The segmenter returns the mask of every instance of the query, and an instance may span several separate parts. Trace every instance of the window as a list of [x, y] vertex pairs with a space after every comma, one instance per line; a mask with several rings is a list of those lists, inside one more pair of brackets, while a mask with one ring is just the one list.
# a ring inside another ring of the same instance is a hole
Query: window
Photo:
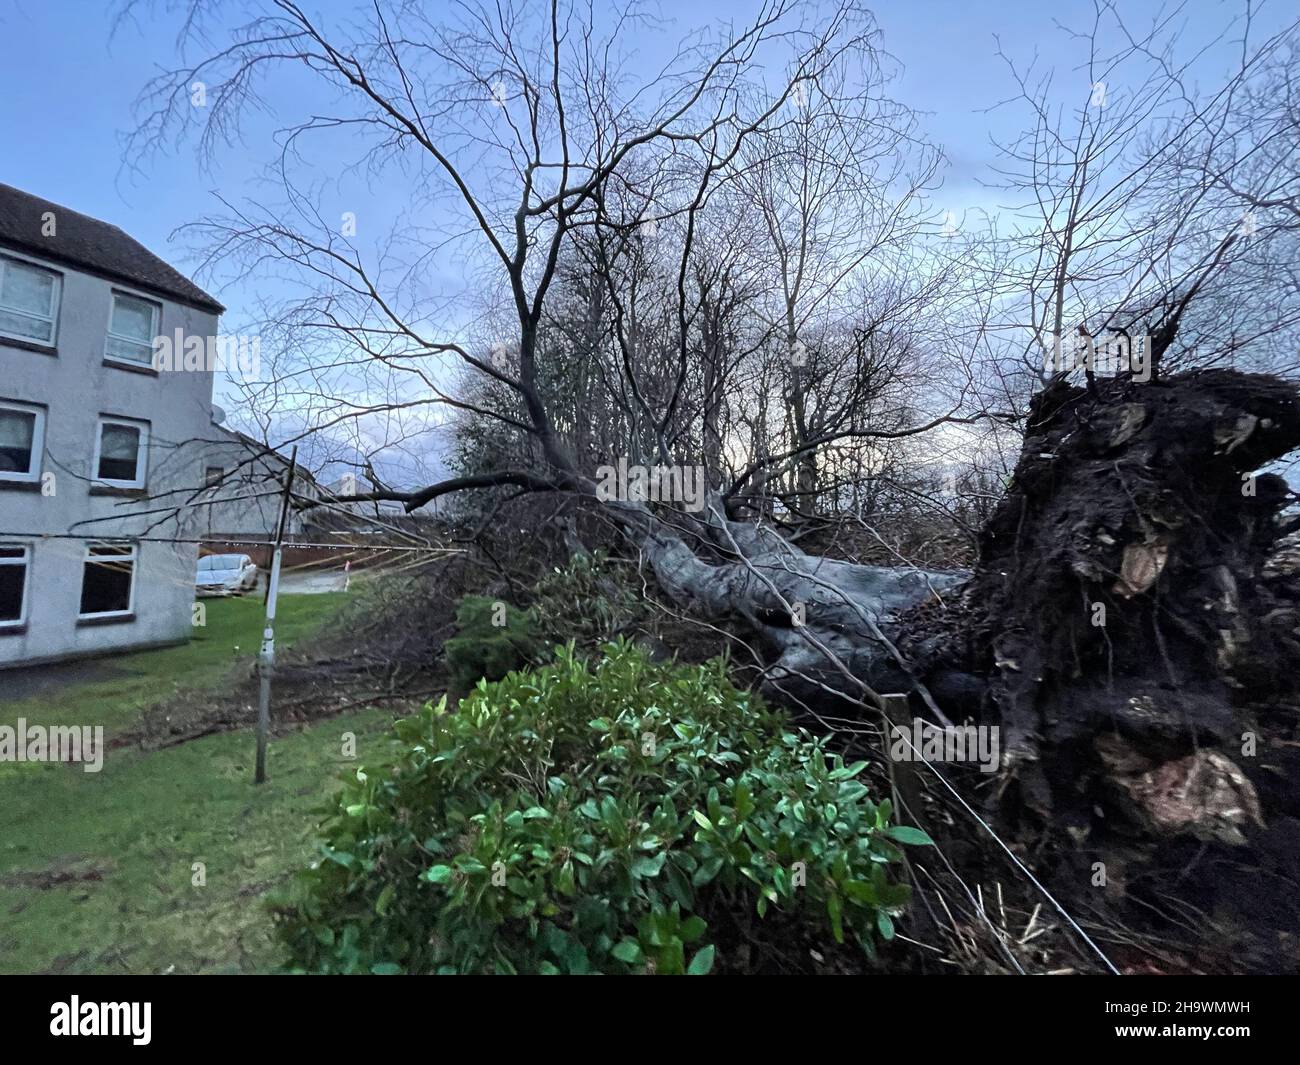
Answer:
[[153, 365], [153, 341], [158, 331], [159, 306], [155, 303], [114, 290], [112, 297], [112, 307], [106, 347], [106, 358], [149, 366]]
[[27, 582], [30, 554], [30, 548], [20, 545], [0, 544], [0, 631], [12, 627], [20, 626], [26, 621]]
[[129, 615], [133, 607], [134, 576], [138, 550], [135, 545], [116, 543], [97, 543], [88, 546], [84, 562], [79, 617], [85, 618]]
[[26, 262], [0, 256], [0, 335], [51, 345], [54, 344], [60, 287], [60, 275]]
[[34, 482], [39, 480], [43, 447], [45, 413], [43, 408], [0, 399], [0, 482]]
[[148, 423], [101, 416], [94, 465], [94, 477], [97, 483], [126, 488], [141, 488], [145, 486], [149, 432]]
[[204, 481], [204, 487], [215, 487], [221, 485], [224, 475], [224, 468], [220, 466], [207, 466], [205, 470]]

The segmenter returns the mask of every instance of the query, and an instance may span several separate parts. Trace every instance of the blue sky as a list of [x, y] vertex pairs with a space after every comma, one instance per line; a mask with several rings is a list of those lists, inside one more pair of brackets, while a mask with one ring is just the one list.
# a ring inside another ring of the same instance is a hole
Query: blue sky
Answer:
[[[172, 230], [212, 209], [212, 190], [239, 195], [257, 168], [237, 153], [226, 153], [213, 174], [201, 173], [191, 151], [151, 162], [145, 180], [120, 175], [119, 135], [132, 126], [132, 102], [149, 75], [176, 63], [177, 19], [160, 8], [154, 21], [140, 15], [114, 30], [110, 0], [8, 0], [0, 9], [0, 30], [10, 45], [0, 72], [0, 129], [5, 145], [26, 147], [9, 153], [2, 166], [5, 181], [124, 227], [155, 250], [166, 251]], [[954, 0], [885, 0], [875, 6], [887, 46], [906, 67], [898, 94], [906, 103], [932, 113], [926, 122], [932, 136], [943, 143], [955, 164], [952, 180], [970, 181], [989, 157], [984, 133], [989, 119], [974, 109], [993, 103], [1007, 84], [991, 49], [995, 31], [1009, 49], [1029, 56], [1036, 41], [1052, 33], [1050, 10], [1061, 18], [1088, 5], [1010, 0], [984, 4]], [[705, 12], [738, 13], [751, 4], [664, 4], [664, 11], [686, 30]], [[351, 8], [352, 4], [334, 1], [309, 5], [309, 10]]]
[[[102, 0], [9, 0], [0, 7], [0, 31], [7, 43], [5, 64], [0, 65], [0, 144], [6, 145], [0, 180], [116, 224], [190, 274], [196, 261], [173, 232], [216, 208], [215, 192], [237, 199], [255, 190], [254, 180], [269, 153], [257, 139], [275, 127], [271, 118], [254, 127], [248, 150], [223, 152], [211, 173], [202, 171], [190, 146], [150, 160], [142, 176], [122, 172], [120, 135], [133, 126], [132, 105], [149, 75], [177, 64], [177, 17], [163, 3], [141, 8], [134, 21], [112, 28], [117, 4]], [[924, 132], [943, 147], [951, 161], [935, 205], [940, 209], [997, 206], [997, 195], [978, 184], [993, 157], [989, 134], [1007, 138], [1018, 128], [1014, 111], [982, 112], [1011, 93], [1011, 83], [993, 45], [995, 33], [1007, 52], [1026, 62], [1037, 53], [1064, 83], [1084, 76], [1070, 72], [1075, 60], [1052, 21], [1086, 25], [1093, 5], [1083, 0], [883, 0], [874, 6], [886, 47], [904, 67], [893, 95], [923, 113]], [[662, 11], [685, 31], [704, 18], [741, 17], [754, 4], [667, 0]], [[226, 330], [246, 329], [253, 311], [254, 281], [244, 281], [213, 291], [229, 307]], [[1227, 0], [1190, 0], [1186, 10], [1196, 26], [1220, 25], [1241, 7]], [[1293, 3], [1276, 0], [1266, 4], [1261, 24], [1278, 26], [1295, 15]], [[1161, 5], [1133, 0], [1120, 4], [1126, 18], [1140, 26]], [[317, 1], [308, 11], [353, 9], [341, 0]], [[377, 213], [390, 215], [399, 205], [375, 203]], [[1205, 63], [1208, 78], [1216, 61], [1210, 56]]]

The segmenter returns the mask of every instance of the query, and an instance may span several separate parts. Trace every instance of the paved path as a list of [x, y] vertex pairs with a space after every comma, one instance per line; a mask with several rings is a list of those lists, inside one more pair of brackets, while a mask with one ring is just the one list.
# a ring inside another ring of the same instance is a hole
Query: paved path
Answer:
[[[342, 571], [330, 570], [305, 570], [299, 571], [282, 572], [280, 583], [280, 595], [302, 594], [316, 594], [343, 591], [347, 577]], [[267, 576], [263, 574], [259, 583], [258, 595], [263, 590]]]

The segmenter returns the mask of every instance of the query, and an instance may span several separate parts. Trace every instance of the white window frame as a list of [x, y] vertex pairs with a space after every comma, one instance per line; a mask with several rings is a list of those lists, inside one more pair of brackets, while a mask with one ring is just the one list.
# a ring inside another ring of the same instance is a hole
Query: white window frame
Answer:
[[[91, 471], [91, 480], [93, 485], [130, 489], [145, 489], [148, 472], [148, 458], [150, 439], [150, 422], [112, 415], [100, 415], [97, 422], [95, 442]], [[139, 433], [137, 456], [137, 477], [131, 481], [99, 477], [103, 429], [106, 425], [119, 425], [137, 429]]]
[[0, 619], [0, 631], [11, 628], [26, 626], [31, 597], [32, 571], [32, 546], [27, 544], [0, 542], [0, 550], [20, 550], [23, 556], [18, 559], [0, 557], [0, 567], [11, 566], [23, 566], [25, 570], [22, 597], [17, 619]]
[[128, 590], [128, 600], [126, 609], [91, 613], [81, 613], [79, 606], [78, 620], [91, 620], [95, 619], [131, 616], [134, 612], [139, 559], [139, 544], [120, 541], [94, 541], [88, 543], [83, 554], [81, 579], [79, 587], [78, 605], [84, 592], [86, 566], [97, 557], [94, 553], [96, 548], [128, 548], [128, 554], [111, 556], [131, 563], [131, 572]]
[[0, 410], [11, 410], [35, 415], [32, 445], [32, 453], [28, 471], [24, 473], [9, 471], [0, 471], [0, 483], [37, 483], [41, 480], [44, 451], [46, 409], [41, 406], [8, 399], [0, 399]]
[[[4, 271], [6, 262], [14, 262], [50, 275], [53, 280], [49, 318], [51, 325], [51, 335], [49, 341], [0, 330], [0, 338], [26, 344], [35, 344], [44, 347], [57, 347], [63, 277], [61, 273], [40, 263], [10, 254], [0, 254], [0, 273]], [[1, 305], [0, 307], [9, 313], [36, 318], [30, 311]]]
[[154, 350], [151, 345], [149, 357], [142, 361], [127, 358], [111, 353], [109, 349], [110, 340], [115, 339], [134, 344], [141, 343], [137, 338], [113, 333], [113, 321], [116, 299], [120, 296], [148, 304], [152, 311], [151, 328], [151, 341], [159, 335], [161, 316], [161, 305], [157, 300], [130, 290], [115, 287], [111, 289], [104, 346], [104, 361], [125, 366], [154, 368]]

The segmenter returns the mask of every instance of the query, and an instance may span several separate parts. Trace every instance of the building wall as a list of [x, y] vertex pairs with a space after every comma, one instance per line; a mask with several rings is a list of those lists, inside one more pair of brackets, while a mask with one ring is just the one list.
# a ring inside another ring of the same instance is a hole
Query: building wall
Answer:
[[[23, 348], [0, 338], [0, 398], [46, 406], [43, 472], [54, 476], [44, 491], [0, 482], [0, 544], [31, 544], [26, 627], [17, 633], [0, 630], [0, 667], [187, 640], [190, 634], [197, 544], [141, 542], [136, 566], [133, 616], [91, 624], [77, 623], [86, 543], [99, 538], [172, 538], [185, 535], [188, 497], [202, 485], [204, 450], [195, 443], [210, 434], [212, 373], [207, 369], [153, 373], [104, 363], [104, 350], [113, 289], [135, 294], [161, 304], [159, 334], [216, 335], [218, 322], [213, 314], [28, 255], [18, 255], [63, 275], [55, 354]], [[146, 497], [92, 493], [92, 465], [101, 413], [150, 422]]]
[[[233, 433], [215, 426], [211, 430], [212, 439], [202, 446], [203, 467], [221, 467], [224, 474], [222, 482], [205, 490], [194, 502], [187, 525], [204, 538], [228, 537], [237, 540], [266, 540], [274, 538], [278, 525], [284, 485], [289, 463], [275, 454], [265, 454]], [[303, 532], [303, 521], [300, 511], [290, 509], [285, 531], [290, 537]], [[295, 479], [294, 496], [312, 495], [312, 488], [300, 469]], [[253, 554], [248, 549], [231, 547], [229, 551]]]

